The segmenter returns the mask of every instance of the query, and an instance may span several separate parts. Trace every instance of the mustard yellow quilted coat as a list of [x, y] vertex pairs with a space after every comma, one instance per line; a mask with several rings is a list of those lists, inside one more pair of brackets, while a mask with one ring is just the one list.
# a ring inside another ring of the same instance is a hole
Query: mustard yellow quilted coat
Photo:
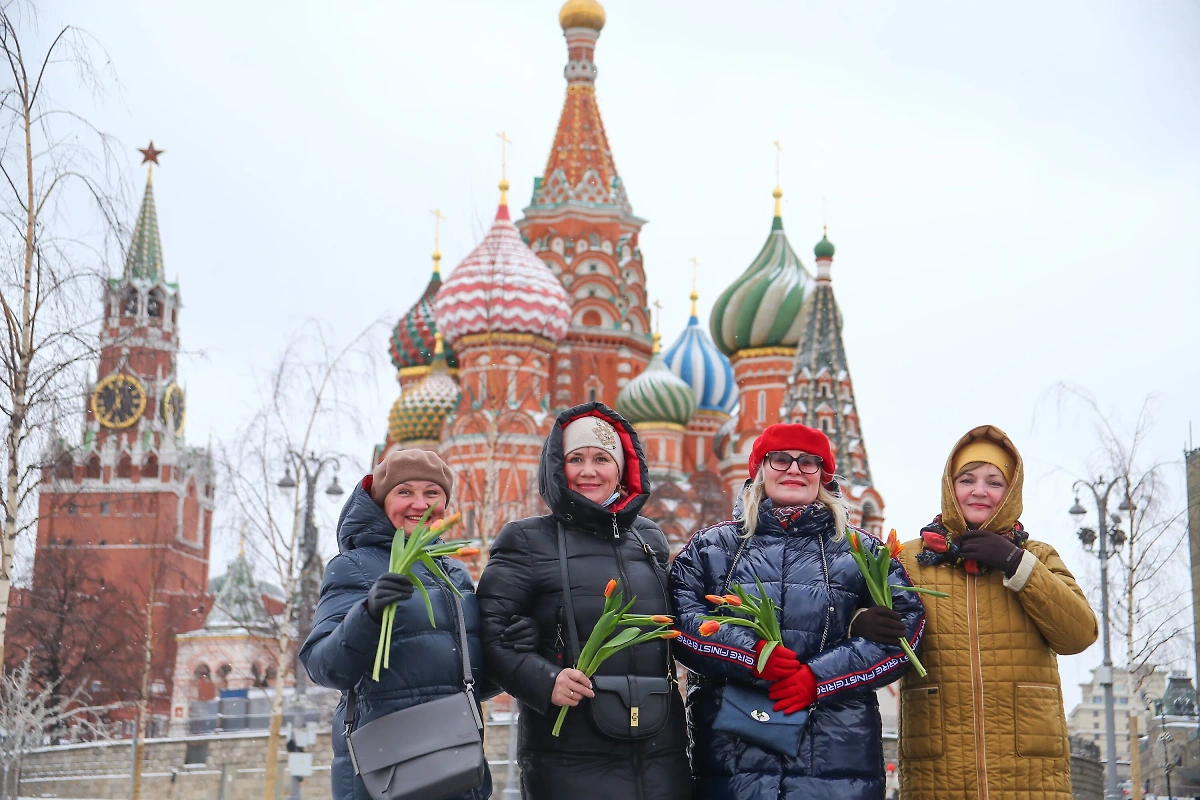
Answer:
[[[947, 592], [948, 598], [922, 596], [927, 610], [925, 638], [919, 655], [929, 674], [924, 679], [911, 669], [901, 683], [900, 776], [901, 800], [1071, 800], [1069, 746], [1056, 654], [1080, 653], [1097, 639], [1097, 622], [1087, 600], [1053, 546], [1029, 539], [1023, 559], [1011, 580], [995, 569], [974, 577], [958, 566], [923, 566], [915, 559], [923, 544], [918, 540], [906, 543], [900, 557], [915, 585]], [[1016, 449], [1001, 430], [985, 425], [970, 432], [955, 445], [954, 452], [976, 437], [990, 437], [1018, 456], [1009, 492], [983, 530], [1008, 531], [1022, 512], [1023, 465]], [[952, 451], [942, 483], [942, 523], [952, 533], [961, 533], [966, 527], [953, 493]]]

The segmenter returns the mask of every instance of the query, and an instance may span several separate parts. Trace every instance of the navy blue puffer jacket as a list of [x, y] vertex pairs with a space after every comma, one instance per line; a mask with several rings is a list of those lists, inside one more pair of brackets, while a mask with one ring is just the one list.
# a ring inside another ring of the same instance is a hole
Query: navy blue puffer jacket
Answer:
[[[343, 733], [345, 691], [353, 686], [356, 694], [356, 727], [389, 713], [462, 691], [462, 667], [452, 595], [419, 564], [414, 571], [428, 590], [437, 626], [432, 628], [420, 593], [397, 605], [389, 669], [382, 672], [379, 683], [370, 679], [382, 626], [368, 616], [365, 599], [376, 578], [388, 569], [395, 527], [369, 495], [369, 475], [353, 492], [342, 510], [338, 525], [339, 552], [326, 567], [311, 634], [301, 648], [300, 657], [314, 683], [344, 691], [333, 722], [332, 796], [334, 800], [371, 800], [361, 780], [354, 773]], [[482, 676], [479, 614], [470, 574], [455, 559], [441, 559], [440, 566], [462, 594], [472, 666], [477, 683]], [[490, 773], [482, 787], [462, 800], [481, 800], [491, 795]]]
[[[671, 591], [681, 637], [675, 641], [677, 658], [689, 669], [688, 713], [696, 800], [733, 800], [823, 798], [842, 800], [883, 800], [884, 768], [879, 710], [874, 690], [899, 679], [910, 664], [900, 647], [885, 646], [847, 635], [855, 611], [873, 603], [845, 539], [835, 540], [832, 514], [821, 504], [810, 505], [784, 529], [765, 500], [760, 508], [757, 533], [747, 541], [738, 522], [725, 522], [697, 533], [673, 563]], [[700, 615], [713, 613], [705, 594], [724, 594], [730, 584], [743, 584], [753, 594], [755, 576], [778, 606], [784, 644], [811, 668], [817, 681], [817, 695], [797, 756], [784, 756], [712, 729], [724, 684], [730, 680], [767, 686], [752, 673], [757, 635], [746, 627], [726, 625], [709, 637], [699, 635]], [[925, 626], [922, 602], [912, 593], [896, 592], [894, 606], [904, 621], [915, 649]], [[908, 582], [902, 566], [893, 559], [891, 582]]]

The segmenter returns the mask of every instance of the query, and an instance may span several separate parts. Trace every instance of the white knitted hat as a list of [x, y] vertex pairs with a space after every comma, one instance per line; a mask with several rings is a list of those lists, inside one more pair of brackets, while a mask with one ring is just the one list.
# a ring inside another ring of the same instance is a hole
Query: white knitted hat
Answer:
[[623, 474], [625, 463], [625, 456], [620, 438], [612, 425], [601, 417], [587, 416], [574, 421], [563, 427], [563, 448], [564, 456], [583, 447], [595, 447], [606, 451], [613, 457]]

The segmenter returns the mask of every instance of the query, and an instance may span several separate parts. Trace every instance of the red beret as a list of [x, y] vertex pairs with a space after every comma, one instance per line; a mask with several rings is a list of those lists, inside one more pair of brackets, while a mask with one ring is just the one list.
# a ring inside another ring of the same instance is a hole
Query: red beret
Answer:
[[832, 476], [836, 471], [836, 466], [829, 439], [823, 431], [798, 424], [780, 424], [769, 425], [755, 441], [748, 463], [750, 477], [754, 478], [767, 454], [774, 451], [798, 450], [821, 457], [824, 476]]

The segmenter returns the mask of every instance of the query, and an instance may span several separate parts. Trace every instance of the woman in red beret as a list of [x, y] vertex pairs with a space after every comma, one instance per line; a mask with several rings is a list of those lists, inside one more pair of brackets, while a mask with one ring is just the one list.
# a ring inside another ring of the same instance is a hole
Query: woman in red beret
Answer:
[[[823, 432], [801, 425], [776, 424], [767, 428], [754, 444], [749, 461], [749, 478], [739, 497], [734, 519], [699, 531], [675, 560], [671, 575], [672, 603], [681, 635], [675, 642], [678, 658], [689, 670], [688, 713], [695, 795], [700, 800], [732, 800], [823, 797], [844, 800], [882, 800], [886, 792], [881, 723], [875, 690], [900, 678], [909, 663], [898, 643], [902, 636], [916, 649], [925, 623], [921, 601], [909, 592], [894, 592], [894, 610], [873, 606], [868, 588], [852, 556], [846, 535], [847, 510], [839, 494], [830, 442]], [[704, 624], [702, 617], [715, 613], [710, 597], [727, 595], [735, 584], [756, 596], [758, 581], [777, 608], [782, 640], [759, 671], [756, 661], [765, 643], [750, 627]], [[889, 583], [908, 584], [903, 568], [892, 559]], [[873, 552], [883, 545], [865, 533], [861, 539]]]

